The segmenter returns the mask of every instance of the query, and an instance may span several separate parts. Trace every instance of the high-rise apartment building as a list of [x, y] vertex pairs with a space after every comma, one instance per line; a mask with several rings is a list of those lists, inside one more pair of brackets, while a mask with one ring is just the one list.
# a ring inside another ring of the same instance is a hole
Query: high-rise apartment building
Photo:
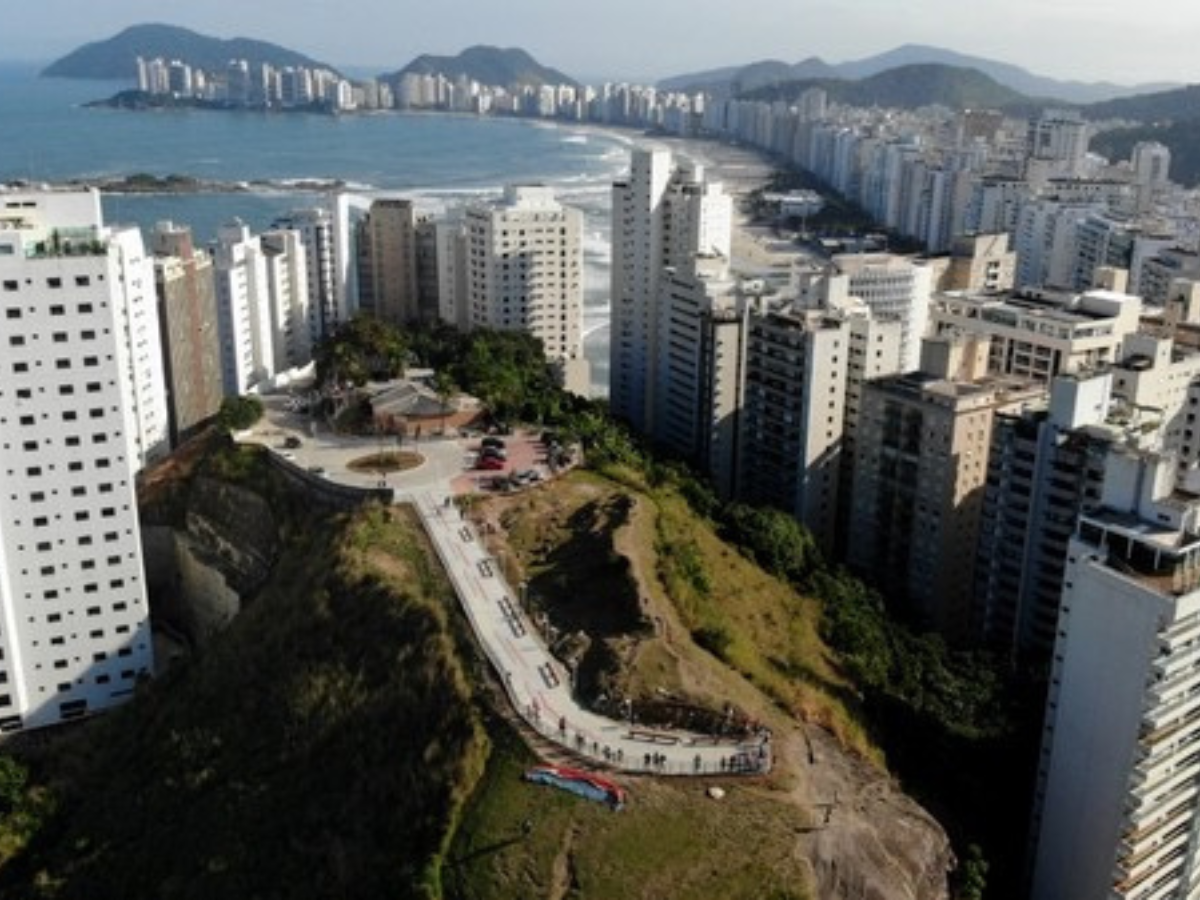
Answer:
[[1152, 208], [1154, 199], [1162, 193], [1169, 185], [1169, 175], [1171, 156], [1169, 148], [1159, 142], [1151, 141], [1143, 141], [1135, 144], [1132, 151], [1131, 160], [1137, 192], [1137, 208], [1139, 212], [1146, 212]]
[[1125, 430], [1109, 423], [1112, 377], [1110, 373], [1057, 377], [1051, 385], [1050, 402], [997, 413], [993, 428], [976, 563], [977, 636], [993, 648], [1025, 658], [1048, 659], [1055, 641], [1068, 544], [1081, 511], [1098, 503], [1108, 447], [1122, 439]]
[[1034, 900], [1091, 900], [1098, 897], [1126, 900], [1193, 896], [1200, 888], [1200, 793], [1200, 698], [1196, 690], [1200, 659], [1200, 511], [1194, 491], [1178, 492], [1173, 459], [1142, 451], [1122, 449], [1109, 455], [1100, 508], [1083, 516], [1069, 546], [1044, 729], [1032, 831]]
[[663, 317], [663, 356], [658, 360], [659, 372], [655, 402], [656, 442], [691, 460], [710, 474], [722, 497], [732, 495], [738, 464], [740, 415], [745, 365], [746, 303], [728, 269], [727, 261], [717, 258], [697, 258], [681, 271], [667, 270], [660, 300]]
[[998, 379], [982, 376], [987, 350], [970, 341], [943, 342], [938, 365], [925, 364], [923, 371], [873, 381], [865, 387], [856, 439], [847, 560], [852, 567], [888, 588], [892, 598], [929, 626], [956, 640], [973, 636], [975, 557], [994, 414], [1037, 400], [1043, 389], [1023, 379]]
[[283, 372], [307, 364], [312, 358], [310, 299], [309, 290], [311, 267], [306, 265], [306, 243], [299, 232], [278, 228], [260, 235], [252, 235], [248, 227], [238, 219], [219, 228], [213, 252], [224, 387], [227, 397], [243, 394]]
[[403, 199], [376, 199], [371, 203], [368, 213], [358, 225], [359, 279], [358, 309], [383, 321], [402, 326], [421, 320], [418, 286], [417, 253], [417, 234], [418, 218], [412, 201]]
[[1029, 121], [1025, 177], [1037, 186], [1053, 178], [1079, 178], [1085, 175], [1085, 166], [1089, 136], [1088, 126], [1079, 113], [1073, 111], [1048, 109]]
[[876, 317], [893, 319], [901, 323], [901, 371], [914, 371], [920, 366], [921, 342], [926, 333], [935, 273], [930, 265], [907, 257], [883, 253], [863, 254], [840, 254], [833, 257], [834, 269], [848, 277], [848, 293], [864, 302]]
[[218, 412], [223, 395], [217, 303], [211, 256], [193, 245], [191, 229], [160, 221], [151, 235], [168, 400], [171, 444], [175, 446], [191, 437]]
[[338, 195], [334, 202], [335, 214], [321, 207], [297, 210], [277, 220], [271, 228], [298, 231], [304, 247], [307, 270], [310, 340], [314, 344], [333, 334], [340, 323], [346, 321], [351, 313], [348, 303], [348, 289], [353, 280], [349, 273], [351, 269], [349, 209], [346, 195]]
[[453, 210], [447, 217], [437, 220], [433, 225], [433, 253], [436, 269], [438, 308], [438, 318], [463, 332], [470, 328], [468, 298], [467, 263], [467, 234], [461, 210]]
[[464, 297], [468, 327], [527, 332], [541, 341], [547, 359], [559, 368], [563, 385], [572, 392], [586, 395], [590, 388], [587, 362], [583, 354], [583, 298], [582, 211], [557, 203], [552, 188], [535, 185], [507, 187], [503, 201], [471, 205], [464, 214], [466, 260], [463, 266], [467, 293]]
[[131, 697], [138, 678], [152, 671], [152, 650], [134, 482], [148, 451], [166, 442], [167, 420], [160, 370], [155, 388], [153, 366], [160, 366], [152, 264], [142, 251], [139, 232], [104, 228], [97, 192], [1, 192], [0, 197], [0, 368], [0, 644], [0, 731], [12, 731], [52, 724], [105, 709]]
[[311, 316], [308, 288], [308, 270], [305, 246], [298, 231], [276, 229], [262, 234], [259, 239], [263, 256], [272, 339], [272, 373], [278, 373], [305, 366], [313, 359], [313, 344], [309, 323]]
[[848, 368], [851, 350], [848, 322], [826, 311], [795, 309], [750, 315], [748, 329], [738, 488], [739, 498], [784, 509], [805, 525], [825, 549], [834, 547]]
[[224, 390], [226, 396], [242, 395], [274, 374], [275, 355], [265, 257], [260, 242], [239, 219], [219, 227], [213, 252]]
[[613, 184], [612, 231], [613, 262], [612, 267], [610, 362], [610, 405], [615, 414], [628, 420], [639, 432], [654, 434], [657, 364], [662, 355], [661, 310], [662, 282], [667, 268], [684, 269], [696, 255], [730, 258], [733, 201], [718, 184], [705, 182], [702, 168], [685, 163], [676, 164], [668, 150], [641, 148], [633, 150], [629, 177]]

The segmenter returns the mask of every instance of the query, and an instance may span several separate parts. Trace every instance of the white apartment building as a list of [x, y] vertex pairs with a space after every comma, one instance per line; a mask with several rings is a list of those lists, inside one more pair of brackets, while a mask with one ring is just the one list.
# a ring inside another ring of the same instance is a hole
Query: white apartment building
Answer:
[[469, 206], [464, 214], [466, 259], [467, 317], [468, 327], [527, 332], [541, 341], [546, 357], [560, 368], [564, 388], [585, 396], [590, 386], [587, 362], [583, 354], [583, 300], [582, 211], [558, 203], [551, 188], [538, 185], [508, 186], [501, 202]]
[[1021, 205], [1014, 240], [1014, 248], [1017, 254], [1016, 286], [1020, 288], [1073, 288], [1076, 282], [1075, 270], [1078, 253], [1078, 229], [1090, 214], [1104, 212], [1105, 205], [1102, 201], [1071, 202], [1054, 199], [1040, 199]]
[[1032, 832], [1034, 900], [1151, 900], [1194, 896], [1200, 888], [1200, 792], [1200, 695], [1200, 510], [1194, 494], [1180, 495], [1175, 488], [1175, 466], [1172, 458], [1128, 450], [1108, 454], [1101, 510], [1083, 516], [1069, 548], [1043, 737]]
[[340, 323], [346, 321], [351, 313], [347, 299], [354, 280], [350, 211], [351, 201], [347, 194], [339, 194], [333, 199], [334, 212], [318, 207], [294, 211], [273, 223], [273, 228], [299, 231], [304, 248], [307, 266], [310, 335], [313, 344], [333, 334]]
[[138, 678], [151, 673], [153, 659], [134, 482], [150, 437], [159, 426], [137, 425], [138, 416], [154, 414], [166, 434], [166, 409], [148, 409], [143, 401], [154, 394], [155, 377], [141, 369], [147, 349], [159, 368], [157, 392], [162, 393], [152, 267], [145, 259], [137, 231], [111, 231], [103, 226], [98, 192], [0, 192], [0, 370], [0, 663], [0, 732], [50, 725], [105, 709], [131, 697]]
[[667, 270], [662, 286], [662, 332], [665, 336], [656, 384], [654, 439], [699, 464], [711, 475], [722, 497], [733, 494], [738, 454], [739, 419], [744, 379], [745, 304], [737, 282], [730, 275], [727, 261], [719, 258], [697, 258], [681, 271]]
[[249, 228], [238, 219], [219, 228], [213, 253], [224, 388], [226, 396], [243, 395], [275, 373], [275, 354], [266, 261], [259, 238], [251, 235]]
[[117, 269], [115, 282], [123, 287], [112, 298], [116, 333], [118, 337], [116, 359], [119, 365], [119, 384], [125, 397], [127, 453], [138, 471], [167, 454], [170, 448], [170, 428], [163, 363], [153, 260], [145, 249], [140, 231], [136, 226], [106, 229], [106, 239]]
[[629, 177], [613, 185], [610, 371], [610, 404], [614, 413], [630, 421], [635, 428], [647, 434], [654, 431], [657, 364], [661, 356], [661, 286], [666, 268], [685, 268], [696, 254], [729, 259], [732, 233], [732, 201], [719, 184], [705, 182], [702, 167], [675, 162], [667, 149], [645, 147], [633, 150]]
[[876, 317], [896, 320], [901, 323], [901, 371], [914, 371], [919, 367], [922, 339], [925, 335], [929, 320], [931, 295], [934, 283], [934, 270], [930, 266], [906, 257], [885, 253], [847, 254], [834, 255], [832, 262], [836, 270], [848, 277], [847, 293], [862, 300]]
[[278, 373], [307, 365], [312, 359], [313, 344], [309, 327], [310, 311], [306, 250], [300, 235], [297, 231], [277, 229], [263, 233], [260, 240], [264, 261], [271, 332], [272, 372]]
[[1077, 178], [1086, 174], [1085, 168], [1089, 135], [1088, 125], [1077, 112], [1047, 109], [1038, 117], [1029, 121], [1026, 167], [1025, 175], [1027, 180], [1036, 185], [1040, 185], [1051, 179], [1061, 177]]
[[738, 487], [739, 497], [783, 509], [805, 525], [824, 549], [832, 549], [835, 539], [850, 340], [847, 322], [825, 311], [794, 309], [751, 314], [747, 324], [746, 365]]

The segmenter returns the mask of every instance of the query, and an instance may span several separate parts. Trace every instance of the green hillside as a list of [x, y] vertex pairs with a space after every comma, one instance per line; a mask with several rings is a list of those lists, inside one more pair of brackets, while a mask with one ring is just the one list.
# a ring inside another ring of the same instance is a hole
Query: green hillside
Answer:
[[1084, 114], [1091, 120], [1121, 119], [1141, 122], [1149, 124], [1200, 119], [1200, 85], [1190, 85], [1185, 87], [1121, 98], [1093, 104], [1083, 107]]
[[275, 483], [264, 463], [245, 452], [233, 458], [242, 482], [270, 495], [287, 547], [268, 586], [212, 644], [150, 684], [135, 703], [77, 728], [34, 734], [19, 754], [31, 765], [44, 819], [26, 848], [0, 833], [0, 896], [7, 898], [117, 899], [224, 898], [440, 897], [441, 858], [464, 801], [481, 771], [487, 747], [470, 686], [447, 584], [413, 520], [378, 506], [344, 519], [311, 514], [301, 499]]

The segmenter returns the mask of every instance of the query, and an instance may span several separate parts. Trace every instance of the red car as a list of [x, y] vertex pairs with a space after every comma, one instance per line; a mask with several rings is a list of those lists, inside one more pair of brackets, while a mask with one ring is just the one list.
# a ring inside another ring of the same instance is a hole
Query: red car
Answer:
[[477, 459], [476, 468], [482, 470], [503, 470], [506, 464], [503, 460], [490, 456], [482, 456]]

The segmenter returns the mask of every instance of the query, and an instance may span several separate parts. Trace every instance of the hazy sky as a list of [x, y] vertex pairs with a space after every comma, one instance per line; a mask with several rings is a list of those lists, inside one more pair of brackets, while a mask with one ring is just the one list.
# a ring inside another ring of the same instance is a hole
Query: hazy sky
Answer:
[[184, 26], [217, 37], [245, 36], [273, 41], [335, 65], [397, 69], [422, 52], [453, 54], [476, 42], [525, 48], [541, 62], [583, 79], [598, 77], [653, 78], [768, 58], [794, 62], [813, 55], [834, 63], [869, 56], [906, 43], [925, 43], [1018, 64], [1039, 74], [1084, 80], [1200, 82], [1200, 5], [1193, 0], [1149, 0], [1137, 4], [1110, 0], [697, 0], [429, 0], [190, 0], [177, 4], [153, 0], [1, 0], [0, 59], [53, 59], [86, 42], [108, 38], [128, 25], [155, 21]]

